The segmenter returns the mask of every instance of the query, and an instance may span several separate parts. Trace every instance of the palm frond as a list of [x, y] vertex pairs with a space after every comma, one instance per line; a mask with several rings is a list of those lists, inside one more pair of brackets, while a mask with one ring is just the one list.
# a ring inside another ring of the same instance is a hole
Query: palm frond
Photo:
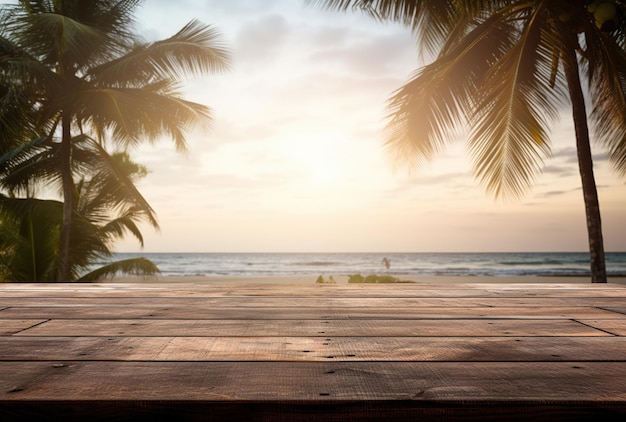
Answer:
[[55, 151], [58, 146], [50, 143], [47, 137], [33, 139], [33, 140], [5, 153], [0, 159], [0, 186], [12, 192], [30, 192], [32, 187], [50, 183], [54, 184], [58, 182], [60, 177], [58, 173], [57, 160]]
[[[79, 195], [77, 210], [80, 214], [94, 221], [99, 223], [117, 213], [126, 214], [133, 210], [133, 217], [145, 220], [157, 230], [159, 227], [154, 210], [136, 188], [132, 179], [132, 175], [128, 173], [127, 168], [120, 165], [118, 161], [105, 150], [101, 144], [90, 138], [86, 138], [84, 147], [79, 150], [91, 163], [90, 168], [90, 175], [88, 180], [83, 180], [81, 184], [83, 186]], [[78, 158], [78, 149], [72, 154]]]
[[22, 45], [28, 45], [31, 51], [49, 65], [53, 65], [57, 63], [72, 64], [74, 68], [84, 70], [95, 64], [104, 62], [125, 53], [134, 40], [133, 32], [134, 12], [141, 0], [98, 0], [89, 2], [81, 1], [66, 1], [60, 2], [38, 1], [23, 2], [12, 10], [13, 18], [9, 20], [11, 33], [18, 34]]
[[229, 53], [221, 43], [219, 33], [212, 27], [194, 19], [172, 37], [149, 44], [139, 44], [126, 54], [92, 69], [87, 76], [91, 80], [97, 85], [129, 87], [139, 83], [145, 83], [157, 79], [179, 79], [188, 74], [205, 74], [229, 70]]
[[132, 258], [134, 259], [123, 260], [114, 262], [99, 268], [80, 277], [77, 281], [82, 282], [95, 282], [107, 278], [111, 278], [118, 274], [132, 275], [137, 276], [153, 276], [161, 273], [156, 265], [146, 258]]
[[100, 228], [100, 235], [108, 241], [110, 242], [119, 238], [122, 238], [127, 231], [131, 233], [139, 242], [142, 249], [144, 245], [142, 234], [135, 222], [143, 217], [144, 213], [143, 211], [136, 208], [131, 208], [122, 215], [108, 222]]
[[[436, 153], [440, 152], [459, 130], [464, 128], [469, 112], [475, 107], [478, 81], [484, 76], [499, 51], [498, 40], [506, 39], [506, 30], [501, 30], [494, 35], [493, 23], [501, 18], [493, 15], [481, 26], [464, 37], [462, 42], [448, 43], [437, 60], [416, 72], [414, 78], [397, 91], [389, 102], [390, 118], [387, 128], [389, 134], [385, 145], [389, 154], [399, 163], [405, 162], [411, 165], [419, 165], [431, 159]], [[452, 32], [465, 32], [471, 21], [463, 20], [457, 22], [460, 27]]]
[[82, 103], [80, 118], [90, 122], [101, 134], [111, 130], [112, 140], [122, 147], [134, 147], [142, 140], [155, 140], [164, 134], [171, 137], [179, 151], [184, 151], [186, 147], [186, 141], [185, 132], [198, 124], [210, 125], [211, 117], [209, 108], [203, 105], [181, 99], [171, 90], [174, 86], [162, 82], [139, 88], [109, 88], [86, 90], [76, 97]]
[[481, 84], [481, 100], [474, 109], [475, 113], [470, 120], [472, 131], [470, 139], [470, 150], [473, 157], [476, 177], [485, 185], [488, 191], [496, 196], [521, 196], [530, 185], [542, 166], [544, 157], [550, 153], [549, 138], [546, 129], [557, 116], [557, 107], [564, 97], [562, 90], [550, 88], [555, 44], [545, 38], [550, 32], [548, 17], [541, 8], [533, 8], [529, 14], [522, 16], [525, 21], [521, 26], [517, 39], [504, 55], [495, 62]]
[[15, 39], [7, 37], [0, 37], [0, 67], [5, 81], [10, 81], [24, 93], [33, 96], [39, 94], [42, 87], [51, 87], [59, 84], [59, 76], [48, 66], [40, 61], [29, 51], [28, 46], [24, 47], [19, 44]]
[[93, 27], [82, 23], [59, 13], [45, 13], [28, 14], [14, 20], [14, 33], [18, 35], [20, 43], [28, 46], [35, 56], [40, 57], [42, 62], [48, 65], [54, 65], [58, 63], [72, 64], [89, 62], [89, 56], [94, 53], [94, 47], [101, 42], [102, 34]]
[[619, 173], [626, 176], [626, 51], [611, 38], [605, 34], [591, 31], [586, 37], [587, 45], [585, 57], [587, 60], [586, 67], [589, 78], [589, 90], [593, 107], [590, 116], [595, 137], [608, 149], [611, 161]]
[[228, 53], [223, 46], [220, 40], [220, 34], [212, 26], [204, 24], [197, 20], [193, 20], [186, 24], [177, 34], [167, 39], [153, 43], [145, 50], [149, 55], [149, 59], [155, 67], [156, 73], [164, 79], [176, 75], [179, 79], [188, 74], [208, 74], [208, 73], [228, 70], [229, 66]]
[[396, 164], [408, 164], [409, 167], [418, 166], [431, 159], [438, 153], [442, 151], [450, 138], [450, 134], [462, 126], [464, 121], [462, 117], [463, 111], [459, 107], [454, 98], [456, 93], [464, 88], [448, 83], [452, 79], [449, 75], [453, 70], [435, 65], [427, 66], [416, 73], [414, 78], [397, 91], [389, 102], [389, 121], [386, 128], [388, 135], [385, 144], [386, 151]]
[[507, 3], [501, 2], [474, 0], [305, 0], [307, 3], [341, 11], [356, 10], [361, 11], [381, 21], [391, 21], [398, 22], [412, 29], [417, 38], [417, 44], [423, 47], [430, 53], [437, 53], [442, 44], [449, 38], [451, 31], [458, 27], [458, 21], [466, 19], [473, 19], [479, 16], [486, 16], [491, 11], [496, 10], [496, 4]]
[[12, 83], [8, 81], [2, 76], [0, 76], [0, 155], [16, 147], [23, 141], [37, 137], [33, 116], [35, 111], [31, 104], [30, 100], [21, 83]]
[[84, 216], [74, 212], [72, 221], [71, 232], [72, 243], [69, 251], [70, 271], [71, 274], [70, 281], [77, 280], [81, 273], [90, 267], [101, 258], [110, 256], [111, 252], [108, 244], [99, 235], [99, 227]]
[[96, 28], [100, 33], [106, 35], [106, 40], [101, 49], [102, 51], [104, 60], [109, 60], [128, 50], [128, 48], [134, 41], [136, 37], [133, 31], [135, 22], [134, 13], [143, 0], [102, 0], [85, 2], [80, 0], [75, 2], [75, 8], [69, 13], [63, 10], [63, 14], [67, 14], [76, 20]]
[[6, 251], [3, 257], [7, 280], [12, 281], [53, 281], [56, 274], [56, 264], [57, 244], [55, 235], [60, 225], [60, 205], [57, 201], [9, 198], [0, 195], [0, 221], [4, 235], [2, 249]]
[[20, 144], [14, 148], [7, 151], [0, 158], [0, 172], [5, 172], [7, 167], [10, 166], [14, 160], [21, 161], [25, 155], [27, 157], [39, 152], [45, 144], [49, 142], [49, 137], [37, 137], [28, 142]]

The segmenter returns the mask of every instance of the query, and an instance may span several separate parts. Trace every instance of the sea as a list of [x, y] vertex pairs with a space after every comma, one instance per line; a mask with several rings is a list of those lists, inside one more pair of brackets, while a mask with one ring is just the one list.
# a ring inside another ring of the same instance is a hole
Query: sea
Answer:
[[[553, 252], [531, 253], [522, 253], [118, 253], [113, 256], [114, 260], [141, 257], [149, 259], [159, 267], [163, 276], [205, 275], [210, 276], [270, 276], [380, 274], [388, 273], [417, 275], [468, 276], [585, 276], [590, 274], [588, 253], [565, 252], [565, 253]], [[606, 257], [607, 271], [610, 276], [626, 276], [626, 252], [607, 252]], [[386, 257], [390, 265], [388, 270], [384, 263]]]

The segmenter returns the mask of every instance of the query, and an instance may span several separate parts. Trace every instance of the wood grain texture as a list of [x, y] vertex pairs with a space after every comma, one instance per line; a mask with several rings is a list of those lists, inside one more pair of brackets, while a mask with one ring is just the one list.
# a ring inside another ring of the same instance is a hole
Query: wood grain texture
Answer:
[[548, 401], [573, 402], [580, 401], [626, 401], [626, 366], [619, 362], [587, 362], [581, 363], [559, 362], [489, 362], [468, 364], [433, 362], [113, 362], [69, 362], [41, 361], [37, 362], [0, 362], [0, 369], [4, 375], [0, 381], [0, 397], [4, 400], [146, 400], [279, 401], [380, 400], [453, 401], [477, 400]]
[[336, 337], [177, 337], [27, 337], [0, 339], [0, 361], [73, 360], [154, 361], [310, 361], [432, 361], [473, 362], [626, 361], [626, 337], [554, 337], [548, 338], [528, 337]]
[[609, 309], [597, 308], [592, 306], [566, 307], [499, 307], [495, 306], [467, 308], [454, 306], [397, 308], [336, 308], [328, 306], [298, 308], [294, 307], [255, 307], [252, 300], [248, 307], [214, 307], [208, 308], [196, 306], [174, 305], [148, 306], [135, 306], [128, 304], [118, 306], [106, 305], [102, 306], [90, 305], [72, 307], [56, 306], [28, 307], [13, 307], [0, 311], [0, 318], [5, 319], [169, 319], [204, 320], [208, 319], [273, 320], [279, 319], [288, 320], [299, 319], [322, 320], [345, 319], [396, 319], [400, 320], [413, 319], [538, 319], [551, 319], [557, 320], [570, 319], [626, 319], [626, 315]]
[[[180, 335], [200, 337], [273, 336], [336, 337], [360, 337], [364, 336], [385, 337], [400, 337], [404, 336], [419, 337], [428, 336], [432, 337], [519, 336], [609, 336], [612, 334], [603, 331], [603, 325], [615, 323], [611, 326], [626, 328], [626, 319], [618, 320], [586, 320], [579, 322], [567, 319], [560, 320], [476, 319], [449, 319], [357, 320], [336, 319], [330, 320], [213, 320], [126, 319], [106, 320], [82, 319], [56, 319], [24, 329], [15, 335], [24, 336], [133, 336], [145, 337], [160, 336], [175, 336]], [[0, 320], [0, 326], [6, 321], [10, 324], [11, 320]]]
[[484, 283], [450, 285], [427, 283], [400, 285], [302, 285], [234, 283], [143, 283], [139, 284], [8, 284], [0, 287], [0, 413], [3, 421], [30, 419], [97, 420], [148, 420], [170, 418], [197, 420], [416, 420], [626, 420], [626, 285], [541, 284], [516, 285]]
[[456, 298], [438, 297], [348, 297], [344, 298], [330, 297], [207, 297], [188, 296], [168, 297], [152, 297], [138, 296], [116, 297], [102, 296], [104, 297], [3, 297], [0, 303], [5, 307], [55, 307], [132, 306], [137, 308], [179, 306], [183, 305], [198, 308], [231, 308], [248, 307], [252, 305], [256, 308], [316, 308], [325, 307], [346, 309], [357, 308], [369, 309], [374, 308], [384, 309], [393, 308], [429, 308], [444, 307], [473, 308], [504, 307], [566, 307], [589, 306], [609, 308], [624, 305], [624, 297], [565, 297], [561, 298], [549, 297], [534, 298], [512, 297], [495, 298], [469, 297]]

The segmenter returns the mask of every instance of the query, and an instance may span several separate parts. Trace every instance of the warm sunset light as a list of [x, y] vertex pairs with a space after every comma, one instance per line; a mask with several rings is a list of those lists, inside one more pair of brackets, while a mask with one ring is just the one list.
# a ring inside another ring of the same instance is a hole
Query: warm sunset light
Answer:
[[[587, 250], [584, 209], [575, 157], [573, 126], [568, 108], [552, 131], [552, 155], [526, 195], [517, 200], [502, 201], [491, 198], [473, 177], [469, 155], [462, 139], [421, 169], [396, 168], [383, 149], [386, 101], [421, 64], [416, 43], [409, 30], [399, 25], [377, 23], [357, 13], [338, 13], [292, 1], [250, 2], [187, 1], [184, 8], [167, 1], [149, 1], [137, 15], [141, 33], [150, 40], [168, 36], [192, 17], [216, 26], [233, 56], [231, 72], [190, 79], [185, 85], [185, 98], [209, 105], [215, 114], [211, 131], [198, 130], [188, 137], [189, 153], [181, 155], [165, 140], [153, 146], [144, 145], [132, 155], [152, 171], [138, 186], [158, 214], [161, 232], [144, 229], [145, 251], [503, 251]], [[601, 149], [597, 148], [596, 169], [607, 250], [626, 250], [624, 182], [612, 169]], [[130, 237], [119, 244], [120, 251], [140, 250]]]
[[[4, 61], [8, 63], [25, 61], [24, 57], [48, 57], [60, 41], [67, 57], [41, 63], [54, 78], [44, 78], [26, 95], [34, 104], [33, 113], [11, 114], [14, 108], [3, 109], [8, 151], [14, 142], [36, 143], [4, 155], [3, 193], [31, 196], [30, 179], [42, 184], [34, 198], [6, 198], [5, 210], [19, 236], [6, 248], [17, 258], [42, 255], [45, 277], [36, 266], [23, 263], [42, 279], [78, 277], [78, 267], [97, 251], [106, 258], [109, 252], [563, 252], [592, 251], [591, 262], [602, 263], [600, 244], [608, 251], [626, 251], [624, 180], [611, 164], [625, 162], [622, 141], [624, 111], [618, 97], [602, 93], [620, 91], [620, 71], [590, 81], [590, 90], [576, 82], [588, 76], [583, 64], [578, 75], [571, 74], [591, 46], [567, 47], [567, 58], [560, 53], [563, 33], [601, 44], [621, 20], [623, 6], [611, 0], [577, 5], [576, 14], [562, 13], [562, 4], [549, 5], [557, 18], [541, 21], [556, 40], [536, 39], [538, 45], [520, 49], [526, 25], [507, 32], [494, 44], [482, 36], [462, 52], [445, 49], [457, 44], [419, 35], [424, 27], [439, 31], [448, 25], [470, 25], [456, 34], [481, 32], [463, 16], [435, 16], [421, 3], [316, 0], [256, 2], [188, 0], [183, 7], [164, 0], [133, 3], [137, 13], [110, 20], [112, 34], [138, 33], [107, 52], [107, 38], [65, 29], [75, 16], [55, 27], [27, 26], [20, 13], [52, 18], [75, 9], [58, 9], [62, 3], [41, 2], [42, 9], [15, 2], [7, 3], [6, 34], [26, 50]], [[96, 241], [70, 262], [74, 224], [72, 210], [80, 213]], [[403, 4], [427, 19], [413, 30], [384, 16], [392, 5]], [[18, 90], [33, 78], [30, 65], [3, 67], [3, 77]], [[71, 86], [76, 98], [67, 106], [75, 112], [59, 113], [58, 86]], [[509, 10], [505, 22], [522, 19], [538, 5], [531, 2]], [[341, 12], [341, 4], [380, 8], [379, 21], [357, 10]], [[115, 148], [126, 149], [126, 170], [113, 168]], [[20, 209], [23, 200], [49, 218], [39, 222]], [[592, 140], [574, 129], [573, 120], [591, 122]], [[52, 128], [54, 141], [66, 147], [53, 151], [40, 135]], [[33, 226], [41, 223], [36, 239], [20, 228]], [[53, 166], [55, 173], [29, 165], [30, 161]], [[26, 246], [49, 245], [50, 250], [33, 253]], [[77, 62], [62, 74], [57, 74], [61, 62]], [[102, 13], [89, 2], [81, 13]], [[581, 88], [583, 93], [575, 97], [567, 87]], [[141, 73], [128, 79], [129, 69], [142, 69]], [[602, 219], [595, 210], [596, 187]], [[38, 155], [50, 153], [56, 160], [49, 162]], [[24, 174], [20, 165], [42, 174]], [[533, 62], [532, 66], [516, 66], [514, 61]], [[57, 37], [41, 43], [53, 29]], [[593, 133], [597, 120], [603, 129]], [[455, 33], [441, 31], [443, 39]]]
[[50, 420], [342, 420], [347, 421], [466, 420], [626, 420], [626, 0], [181, 0], [10, 0], [0, 5], [0, 420]]

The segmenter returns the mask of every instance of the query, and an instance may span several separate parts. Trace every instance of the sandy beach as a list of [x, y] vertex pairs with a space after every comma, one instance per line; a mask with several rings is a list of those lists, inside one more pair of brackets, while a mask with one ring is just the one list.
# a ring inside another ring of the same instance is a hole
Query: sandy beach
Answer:
[[[247, 283], [270, 284], [315, 284], [317, 279], [318, 275], [274, 276], [269, 277], [257, 276], [242, 277], [238, 276], [205, 276], [197, 275], [175, 276], [164, 276], [160, 275], [148, 277], [118, 277], [102, 281], [106, 283], [193, 283], [201, 282], [212, 283]], [[417, 283], [436, 284], [491, 284], [495, 283], [516, 284], [551, 284], [590, 283], [590, 277], [554, 276], [549, 277], [529, 276], [504, 276], [500, 277], [484, 276], [422, 276], [399, 274], [391, 274], [399, 279]], [[610, 277], [608, 283], [626, 284], [626, 277]], [[346, 284], [349, 276], [338, 275], [333, 277], [337, 284]]]

